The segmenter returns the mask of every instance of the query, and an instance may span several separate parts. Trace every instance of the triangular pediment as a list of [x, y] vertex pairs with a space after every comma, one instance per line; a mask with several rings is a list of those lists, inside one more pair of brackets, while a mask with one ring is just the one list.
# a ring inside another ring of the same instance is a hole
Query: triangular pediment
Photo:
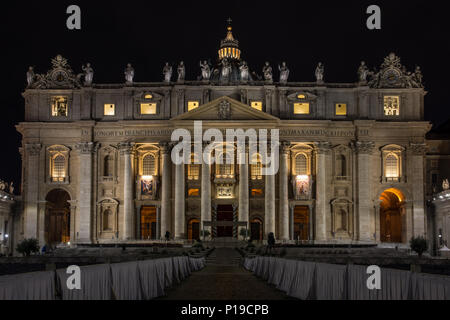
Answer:
[[173, 121], [193, 121], [197, 120], [212, 121], [261, 121], [261, 120], [274, 122], [280, 119], [264, 112], [260, 111], [238, 101], [226, 96], [223, 96], [186, 113], [182, 114], [171, 119]]

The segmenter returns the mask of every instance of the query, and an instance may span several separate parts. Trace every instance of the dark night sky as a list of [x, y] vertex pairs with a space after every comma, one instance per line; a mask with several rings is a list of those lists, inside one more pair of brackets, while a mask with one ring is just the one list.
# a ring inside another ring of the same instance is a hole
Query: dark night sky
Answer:
[[[426, 119], [438, 125], [450, 117], [450, 97], [445, 79], [450, 70], [449, 19], [441, 1], [287, 1], [277, 0], [272, 2], [254, 1], [119, 1], [16, 1], [12, 3], [2, 3], [0, 15], [1, 65], [2, 91], [0, 95], [2, 151], [0, 170], [0, 179], [20, 183], [21, 162], [18, 150], [21, 137], [15, 130], [15, 124], [23, 120], [24, 102], [21, 96], [25, 86], [25, 76], [28, 66], [35, 66], [35, 73], [46, 73], [50, 66], [50, 60], [59, 53], [66, 57], [76, 73], [80, 73], [82, 64], [90, 61], [95, 69], [95, 83], [123, 83], [123, 70], [127, 62], [131, 62], [136, 70], [136, 81], [161, 81], [163, 63], [169, 61], [174, 65], [183, 59], [187, 67], [187, 79], [196, 79], [199, 74], [199, 59], [216, 59], [219, 42], [225, 37], [226, 18], [232, 17], [235, 37], [240, 41], [243, 57], [259, 75], [264, 61], [270, 61], [273, 67], [286, 60], [291, 71], [290, 81], [313, 81], [315, 65], [321, 60], [325, 65], [325, 81], [330, 82], [354, 82], [360, 61], [364, 59], [371, 68], [378, 67], [389, 52], [393, 51], [402, 58], [402, 62], [411, 72], [416, 64], [422, 67], [426, 89]], [[73, 3], [82, 8], [82, 31], [69, 31], [66, 27], [66, 8]], [[366, 7], [377, 3], [382, 9], [382, 30], [371, 31], [366, 28]]]

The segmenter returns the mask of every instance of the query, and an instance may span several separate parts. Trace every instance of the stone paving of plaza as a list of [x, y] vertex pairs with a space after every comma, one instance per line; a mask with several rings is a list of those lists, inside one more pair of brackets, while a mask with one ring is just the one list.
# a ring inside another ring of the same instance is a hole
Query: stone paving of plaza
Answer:
[[241, 257], [235, 249], [231, 248], [216, 248], [207, 259], [207, 266], [199, 272], [195, 272], [186, 280], [179, 285], [167, 291], [167, 296], [162, 298], [164, 300], [275, 300], [294, 299], [285, 295], [284, 293], [269, 285], [263, 280], [259, 279], [239, 265]]

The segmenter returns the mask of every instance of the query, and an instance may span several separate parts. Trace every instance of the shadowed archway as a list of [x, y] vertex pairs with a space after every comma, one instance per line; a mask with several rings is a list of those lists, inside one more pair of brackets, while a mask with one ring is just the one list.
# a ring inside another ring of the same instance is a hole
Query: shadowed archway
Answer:
[[54, 189], [47, 194], [46, 199], [45, 224], [44, 233], [45, 231], [45, 241], [49, 244], [66, 243], [70, 242], [70, 206], [69, 202], [71, 199], [69, 194], [65, 190], [59, 189]]
[[381, 202], [380, 207], [380, 238], [381, 242], [386, 242], [399, 243], [404, 242], [403, 228], [405, 225], [405, 210], [404, 206], [405, 202], [403, 193], [397, 189], [392, 188], [384, 191], [380, 197]]

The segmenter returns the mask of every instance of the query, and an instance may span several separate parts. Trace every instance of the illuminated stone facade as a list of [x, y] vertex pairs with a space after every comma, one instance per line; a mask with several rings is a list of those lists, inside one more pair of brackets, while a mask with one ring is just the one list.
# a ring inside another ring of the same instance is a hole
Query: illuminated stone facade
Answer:
[[[425, 171], [426, 135], [431, 126], [424, 119], [424, 91], [417, 77], [405, 72], [394, 54], [387, 56], [379, 73], [369, 73], [362, 64], [357, 83], [327, 83], [318, 69], [318, 82], [287, 82], [287, 72], [282, 82], [265, 77], [238, 78], [246, 72], [239, 55], [211, 70], [211, 76], [203, 69], [203, 79], [196, 81], [145, 83], [128, 82], [121, 84], [103, 84], [81, 85], [62, 56], [53, 60], [53, 69], [46, 75], [38, 76], [25, 91], [25, 121], [16, 127], [23, 137], [21, 152], [23, 157], [23, 237], [37, 237], [41, 243], [57, 240], [74, 243], [105, 243], [145, 241], [164, 238], [166, 230], [176, 239], [196, 239], [204, 221], [212, 222], [213, 227], [206, 227], [214, 237], [240, 237], [238, 222], [245, 222], [254, 240], [264, 239], [272, 231], [278, 240], [352, 243], [407, 242], [411, 236], [428, 234], [425, 204]], [[273, 176], [261, 176], [261, 164], [209, 165], [205, 164], [175, 165], [171, 159], [171, 134], [177, 127], [192, 130], [194, 121], [202, 121], [203, 129], [279, 129], [279, 172]], [[66, 193], [64, 203], [58, 203], [54, 190]], [[230, 75], [222, 71], [231, 64]], [[230, 27], [228, 41], [232, 38]]]

